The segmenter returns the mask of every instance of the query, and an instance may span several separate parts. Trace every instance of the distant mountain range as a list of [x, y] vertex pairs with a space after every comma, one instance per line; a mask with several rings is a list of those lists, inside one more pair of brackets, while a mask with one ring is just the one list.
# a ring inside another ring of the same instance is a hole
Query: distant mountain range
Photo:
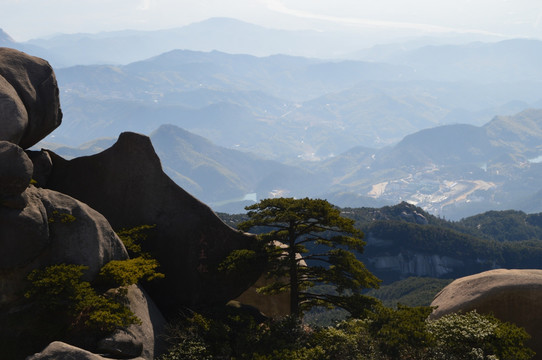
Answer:
[[[459, 82], [484, 81], [489, 83], [504, 82], [538, 81], [542, 80], [542, 75], [537, 65], [542, 59], [542, 41], [533, 39], [514, 39], [495, 42], [474, 42], [466, 44], [459, 44], [416, 46], [406, 46], [402, 44], [378, 46], [354, 54], [350, 57], [360, 60], [407, 66], [414, 70], [419, 77], [429, 79], [441, 81], [455, 81]], [[513, 67], [516, 71], [510, 71]]]
[[538, 212], [542, 210], [542, 202], [534, 202], [533, 197], [541, 190], [539, 179], [542, 174], [541, 154], [542, 134], [540, 130], [542, 125], [542, 110], [528, 110], [513, 116], [497, 117], [482, 127], [467, 125], [448, 125], [420, 131], [406, 137], [395, 146], [372, 152], [363, 149], [350, 151], [320, 164], [322, 172], [331, 166], [332, 173], [340, 175], [333, 179], [333, 190], [338, 197], [332, 194], [327, 198], [338, 204], [346, 193], [354, 197], [359, 194], [393, 203], [405, 201], [416, 204], [431, 212], [455, 219], [491, 209], [522, 209]]
[[[417, 79], [417, 73], [407, 66], [357, 61], [327, 61], [280, 55], [262, 58], [246, 55], [234, 55], [218, 52], [205, 53], [175, 50], [150, 59], [123, 66], [98, 65], [63, 68], [56, 71], [61, 90], [64, 123], [49, 140], [74, 146], [99, 137], [115, 136], [125, 130], [149, 133], [163, 123], [173, 124], [205, 137], [219, 145], [253, 152], [265, 157], [290, 162], [300, 159], [321, 159], [339, 154], [355, 146], [382, 147], [396, 143], [405, 136], [419, 130], [445, 124], [461, 123], [482, 125], [496, 115], [510, 115], [541, 104], [542, 82], [486, 83], [472, 74], [470, 82], [448, 82]], [[512, 62], [508, 72], [522, 72]]]
[[[407, 201], [437, 215], [458, 219], [488, 210], [518, 209], [533, 212], [542, 212], [542, 186], [539, 181], [542, 173], [542, 110], [528, 110], [513, 116], [498, 117], [481, 127], [461, 124], [442, 126], [420, 131], [406, 137], [395, 146], [379, 149], [357, 147], [337, 156], [321, 161], [306, 162], [296, 165], [286, 165], [237, 150], [217, 146], [204, 138], [172, 125], [163, 125], [151, 133], [151, 139], [166, 171], [179, 185], [218, 211], [229, 212], [242, 212], [244, 206], [259, 199], [273, 196], [316, 197], [325, 198], [332, 203], [342, 207], [379, 206]], [[102, 150], [115, 141], [111, 139], [86, 144], [77, 149], [62, 147], [54, 149], [58, 154], [68, 157], [87, 155]]]
[[[150, 137], [157, 153], [160, 158], [165, 172], [179, 185], [192, 194], [218, 211], [233, 212], [243, 212], [245, 206], [263, 197], [276, 196], [308, 196], [317, 192], [326, 182], [314, 178], [312, 172], [303, 168], [284, 164], [271, 160], [267, 160], [249, 153], [217, 146], [204, 138], [172, 125], [163, 125], [151, 133]], [[58, 154], [68, 159], [98, 153], [111, 146], [116, 140], [112, 138], [94, 140], [75, 148], [44, 143], [43, 147], [51, 148]]]
[[51, 61], [56, 66], [88, 65], [93, 64], [126, 64], [154, 56], [175, 49], [187, 49], [206, 52], [216, 50], [237, 54], [251, 54], [257, 56], [268, 56], [276, 54], [287, 54], [299, 56], [322, 58], [333, 58], [366, 46], [367, 42], [358, 35], [342, 32], [331, 33], [308, 30], [295, 31], [272, 29], [229, 18], [212, 18], [204, 21], [177, 28], [153, 31], [136, 31], [132, 30], [98, 33], [62, 34], [43, 39], [37, 38], [19, 45], [24, 46], [32, 45], [49, 52]]
[[[203, 21], [176, 28], [153, 31], [139, 31], [131, 30], [97, 33], [61, 34], [45, 38], [38, 38], [16, 45], [20, 46], [32, 46], [48, 53], [47, 57], [55, 67], [63, 67], [75, 65], [106, 64], [126, 64], [147, 58], [176, 49], [186, 49], [206, 52], [215, 50], [235, 54], [249, 54], [257, 56], [266, 56], [281, 54], [317, 58], [348, 58], [350, 54], [355, 53], [370, 46], [382, 38], [382, 30], [372, 31], [366, 29], [363, 33], [347, 31], [283, 30], [268, 28], [229, 18], [212, 18]], [[475, 41], [495, 41], [500, 39], [493, 36], [475, 36], [466, 36], [435, 38], [416, 38], [417, 47], [430, 44], [444, 44], [463, 43]]]
[[[64, 35], [19, 44], [4, 33], [0, 33], [0, 44], [20, 48], [58, 64], [78, 64], [70, 67], [56, 67], [64, 116], [63, 124], [45, 141], [65, 145], [66, 156], [74, 156], [82, 151], [102, 149], [107, 142], [78, 145], [100, 138], [113, 138], [123, 131], [135, 131], [151, 135], [163, 159], [164, 167], [174, 179], [213, 207], [238, 203], [276, 194], [321, 196], [340, 206], [379, 206], [407, 200], [435, 214], [457, 219], [483, 210], [512, 208], [541, 211], [542, 188], [538, 185], [540, 156], [539, 111], [530, 109], [542, 108], [541, 41], [517, 39], [498, 42], [448, 45], [427, 41], [385, 45], [358, 52], [350, 50], [349, 60], [327, 60], [287, 55], [259, 56], [243, 54], [258, 38], [262, 47], [292, 54], [286, 47], [293, 45], [299, 54], [312, 45], [318, 34], [307, 32], [276, 31], [229, 19], [213, 19], [178, 29], [149, 32], [128, 31], [112, 33]], [[224, 46], [218, 47], [212, 34], [218, 34]], [[325, 49], [324, 37], [321, 44], [314, 48]], [[274, 36], [277, 42], [264, 40]]]

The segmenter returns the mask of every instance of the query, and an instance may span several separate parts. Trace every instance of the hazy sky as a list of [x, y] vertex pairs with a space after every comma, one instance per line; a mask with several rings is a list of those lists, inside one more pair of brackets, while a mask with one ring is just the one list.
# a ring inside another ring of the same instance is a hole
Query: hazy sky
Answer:
[[536, 0], [0, 0], [0, 27], [18, 41], [59, 33], [94, 32], [128, 29], [152, 30], [182, 26], [212, 17], [230, 17], [274, 28], [288, 28], [324, 30], [341, 26], [358, 30], [371, 29], [446, 33], [487, 33], [498, 34], [504, 37], [521, 37], [542, 38], [542, 0]]

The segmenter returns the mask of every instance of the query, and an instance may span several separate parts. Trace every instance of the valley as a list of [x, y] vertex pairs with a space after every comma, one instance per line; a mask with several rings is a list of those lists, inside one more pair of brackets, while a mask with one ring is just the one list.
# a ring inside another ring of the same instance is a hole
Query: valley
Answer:
[[[150, 135], [167, 173], [181, 186], [217, 211], [242, 212], [247, 204], [267, 196], [323, 197], [338, 206], [382, 206], [407, 201], [437, 215], [457, 220], [487, 210], [517, 209], [532, 212], [542, 211], [541, 187], [536, 180], [540, 174], [540, 164], [530, 161], [541, 154], [542, 133], [538, 108], [542, 108], [542, 79], [537, 69], [542, 56], [542, 41], [515, 39], [496, 42], [431, 45], [398, 44], [373, 48], [334, 58], [305, 57], [294, 54], [235, 53], [217, 44], [214, 50], [180, 45], [192, 30], [227, 24], [250, 31], [255, 29], [246, 24], [223, 20], [206, 22], [184, 29], [178, 43], [156, 47], [153, 54], [141, 51], [139, 59], [127, 57], [123, 60], [66, 63], [56, 69], [64, 115], [63, 125], [39, 145], [58, 151], [60, 155], [71, 157], [102, 151], [124, 130]], [[54, 40], [35, 41], [17, 46], [40, 47], [56, 54], [50, 59], [68, 59], [66, 44], [77, 45], [81, 35], [71, 35], [58, 40], [64, 45], [52, 46]], [[116, 33], [89, 37], [94, 51], [116, 39], [127, 40], [126, 46], [136, 46], [128, 40], [134, 33]], [[140, 36], [155, 40], [157, 34], [147, 33]]]

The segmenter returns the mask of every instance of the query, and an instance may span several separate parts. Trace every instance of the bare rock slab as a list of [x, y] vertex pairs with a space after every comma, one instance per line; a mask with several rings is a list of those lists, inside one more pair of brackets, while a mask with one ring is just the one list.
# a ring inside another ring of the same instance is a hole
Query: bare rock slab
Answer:
[[52, 68], [48, 62], [40, 58], [34, 57], [17, 50], [0, 47], [0, 140], [10, 141], [25, 149], [34, 145], [59, 126], [62, 120], [62, 112], [60, 107], [59, 92], [56, 77]]
[[474, 310], [484, 314], [492, 314], [500, 320], [513, 323], [526, 329], [532, 338], [528, 345], [538, 354], [534, 359], [542, 359], [542, 329], [540, 325], [542, 321], [542, 270], [515, 270], [497, 269], [461, 278], [454, 281], [442, 290], [435, 298], [431, 305], [436, 308], [432, 314], [431, 318], [438, 318], [450, 313], [466, 312]]

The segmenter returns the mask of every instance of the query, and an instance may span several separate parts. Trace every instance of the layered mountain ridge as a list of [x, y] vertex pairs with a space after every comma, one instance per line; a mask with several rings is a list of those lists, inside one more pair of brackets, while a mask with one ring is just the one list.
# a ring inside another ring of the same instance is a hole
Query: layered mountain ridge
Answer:
[[[323, 197], [340, 207], [378, 206], [406, 201], [417, 205], [432, 213], [456, 219], [492, 209], [524, 209], [530, 212], [542, 212], [542, 204], [533, 202], [534, 197], [541, 189], [537, 181], [542, 170], [540, 158], [542, 150], [538, 144], [542, 143], [542, 110], [531, 109], [512, 116], [500, 116], [480, 127], [465, 124], [449, 125], [423, 130], [406, 137], [395, 146], [380, 149], [357, 147], [337, 156], [325, 160], [286, 165], [245, 152], [218, 146], [206, 139], [173, 125], [162, 125], [150, 136], [165, 169], [172, 178], [194, 195], [208, 203], [217, 211], [242, 212], [243, 206], [258, 199], [274, 196]], [[63, 147], [54, 150], [66, 156], [83, 155], [98, 152], [109, 144], [106, 139], [92, 144], [84, 144], [80, 150]]]

